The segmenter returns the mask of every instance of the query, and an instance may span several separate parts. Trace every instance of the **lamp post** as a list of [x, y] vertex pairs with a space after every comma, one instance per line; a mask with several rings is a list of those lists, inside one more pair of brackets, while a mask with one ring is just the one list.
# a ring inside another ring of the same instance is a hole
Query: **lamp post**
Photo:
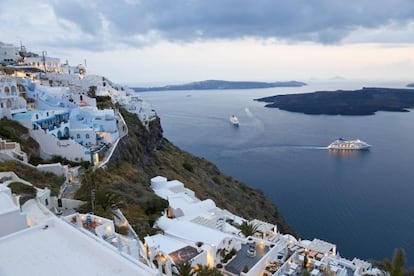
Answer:
[[42, 51], [42, 58], [44, 70], [45, 74], [46, 72], [46, 64], [45, 60], [47, 53], [47, 51]]
[[91, 191], [91, 204], [92, 214], [95, 214], [95, 203], [96, 191], [97, 190], [93, 189]]

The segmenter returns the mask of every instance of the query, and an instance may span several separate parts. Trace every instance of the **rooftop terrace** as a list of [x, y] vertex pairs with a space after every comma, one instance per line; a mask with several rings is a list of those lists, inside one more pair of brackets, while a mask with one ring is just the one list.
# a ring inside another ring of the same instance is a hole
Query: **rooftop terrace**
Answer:
[[250, 248], [250, 244], [242, 244], [242, 248], [237, 252], [236, 257], [232, 260], [225, 266], [225, 270], [235, 275], [239, 275], [244, 269], [246, 267], [249, 269], [253, 267], [256, 263], [260, 261], [265, 254], [269, 251], [269, 247], [262, 244], [254, 244], [255, 248], [255, 255], [249, 255], [248, 252]]

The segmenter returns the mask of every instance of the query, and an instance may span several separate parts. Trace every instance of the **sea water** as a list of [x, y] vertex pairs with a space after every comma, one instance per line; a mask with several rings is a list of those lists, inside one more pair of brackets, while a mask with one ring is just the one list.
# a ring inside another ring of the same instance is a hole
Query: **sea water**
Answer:
[[[305, 87], [238, 90], [183, 91], [147, 92], [138, 94], [151, 103], [161, 119], [165, 137], [181, 148], [215, 163], [224, 172], [256, 188], [261, 189], [268, 198], [278, 206], [280, 212], [291, 226], [305, 239], [319, 238], [337, 244], [339, 253], [346, 258], [357, 257], [368, 260], [381, 260], [385, 257], [391, 258], [394, 248], [402, 247], [406, 250], [408, 265], [414, 265], [414, 113], [380, 112], [372, 116], [348, 116], [308, 115], [264, 107], [265, 103], [254, 101], [255, 98], [280, 94], [311, 92], [319, 90], [356, 89], [363, 87], [404, 87], [406, 82], [330, 82], [311, 83]], [[359, 138], [372, 145], [371, 150], [356, 152], [333, 152], [326, 149], [327, 145], [339, 137], [352, 139]], [[240, 128], [234, 128], [228, 118], [233, 114], [239, 118]]]

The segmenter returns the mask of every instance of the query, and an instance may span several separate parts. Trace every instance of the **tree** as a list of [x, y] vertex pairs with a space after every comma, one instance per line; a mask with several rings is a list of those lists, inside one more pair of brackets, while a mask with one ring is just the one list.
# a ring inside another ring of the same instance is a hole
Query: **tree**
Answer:
[[173, 274], [177, 276], [190, 276], [195, 275], [195, 273], [192, 268], [191, 263], [187, 262], [183, 263], [181, 263], [175, 266], [178, 272], [179, 273], [174, 272]]
[[244, 220], [240, 227], [241, 233], [246, 237], [251, 236], [257, 231], [258, 227], [257, 225], [252, 224], [245, 221]]
[[309, 271], [305, 269], [303, 270], [301, 275], [304, 276], [310, 276], [311, 275]]
[[384, 259], [383, 262], [376, 262], [375, 264], [377, 267], [385, 272], [387, 272], [392, 276], [403, 276], [404, 274], [404, 267], [406, 259], [404, 250], [400, 248], [396, 249], [395, 249], [392, 261], [387, 258]]
[[210, 268], [206, 265], [202, 265], [204, 266], [200, 266], [200, 268], [197, 272], [196, 275], [199, 276], [223, 276], [223, 274], [218, 268], [214, 267], [215, 268]]

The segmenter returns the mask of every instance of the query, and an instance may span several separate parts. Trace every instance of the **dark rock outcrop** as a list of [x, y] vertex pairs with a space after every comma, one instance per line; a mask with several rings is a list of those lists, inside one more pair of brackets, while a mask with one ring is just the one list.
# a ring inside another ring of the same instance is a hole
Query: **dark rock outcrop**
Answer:
[[259, 101], [270, 103], [265, 106], [288, 111], [309, 114], [344, 115], [372, 115], [379, 111], [389, 111], [408, 112], [408, 109], [414, 107], [414, 90], [410, 89], [378, 88], [363, 88], [359, 90], [347, 91], [343, 90], [331, 91], [322, 91], [310, 93], [285, 95], [279, 95], [257, 99]]

